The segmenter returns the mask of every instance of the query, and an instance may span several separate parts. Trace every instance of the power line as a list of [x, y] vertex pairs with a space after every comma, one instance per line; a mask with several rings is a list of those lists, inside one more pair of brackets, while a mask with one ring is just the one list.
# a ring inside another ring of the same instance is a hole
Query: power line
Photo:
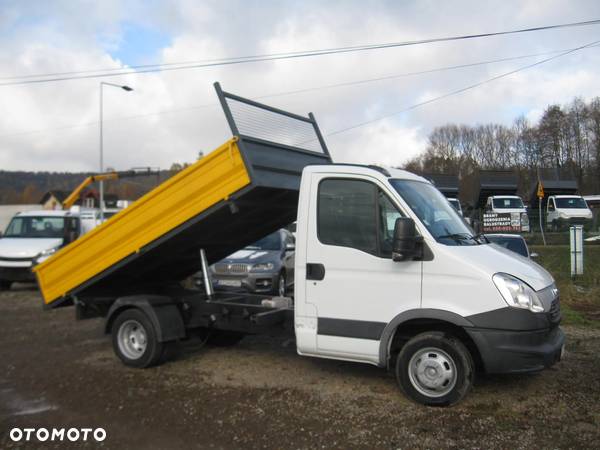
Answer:
[[[441, 67], [397, 74], [386, 75], [373, 78], [355, 80], [300, 89], [269, 94], [253, 97], [254, 100], [259, 100], [299, 94], [343, 87], [349, 87], [367, 83], [384, 81], [401, 78], [466, 68], [524, 59], [541, 56], [583, 49], [578, 47], [570, 49], [554, 50], [546, 52], [521, 55], [448, 66]], [[166, 114], [185, 112], [219, 106], [217, 102], [211, 103], [134, 115], [117, 117], [110, 119], [105, 119], [104, 123], [116, 122], [126, 120], [132, 120], [141, 118]], [[39, 130], [30, 130], [0, 135], [0, 138], [10, 137], [15, 136], [66, 130], [94, 126], [98, 125], [100, 121], [95, 121], [82, 124], [65, 126]], [[583, 48], [597, 47], [597, 44]]]
[[[191, 63], [173, 63], [139, 66], [133, 66], [120, 72], [115, 69], [106, 69], [99, 71], [103, 73], [88, 73], [91, 71], [71, 72], [57, 72], [53, 74], [42, 74], [3, 78], [5, 80], [12, 80], [0, 83], [0, 86], [21, 85], [62, 81], [81, 79], [111, 77], [123, 75], [201, 68], [277, 60], [309, 57], [381, 49], [409, 46], [432, 43], [464, 40], [548, 30], [578, 27], [600, 24], [600, 19], [535, 27], [503, 31], [416, 40], [388, 43], [352, 46], [293, 52], [257, 55], [228, 58], [211, 62]], [[141, 70], [135, 70], [136, 67]]]
[[487, 79], [444, 94], [440, 96], [415, 104], [396, 112], [387, 114], [374, 119], [358, 123], [351, 126], [340, 129], [327, 134], [326, 136], [330, 137], [382, 120], [420, 107], [478, 87], [491, 82], [514, 74], [545, 63], [580, 50], [594, 46], [600, 43], [600, 41], [595, 41], [588, 44], [572, 49], [566, 51], [562, 53], [536, 62]]

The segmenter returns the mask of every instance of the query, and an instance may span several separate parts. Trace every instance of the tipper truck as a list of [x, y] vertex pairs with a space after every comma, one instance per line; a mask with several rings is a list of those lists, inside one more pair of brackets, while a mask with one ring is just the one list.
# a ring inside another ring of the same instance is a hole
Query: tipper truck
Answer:
[[[334, 164], [313, 115], [300, 116], [222, 91], [218, 84], [214, 85], [234, 137], [202, 159], [177, 174], [92, 231], [34, 268], [46, 308], [75, 304], [78, 319], [103, 316], [117, 356], [128, 366], [145, 367], [160, 363], [171, 346], [193, 334], [232, 343], [245, 335], [278, 331], [294, 335], [299, 355], [367, 363], [392, 370], [402, 390], [415, 401], [429, 405], [451, 405], [461, 400], [471, 388], [475, 372], [512, 373], [539, 371], [561, 359], [565, 339], [561, 329], [558, 291], [551, 275], [537, 264], [475, 236], [444, 197], [428, 180], [402, 170], [350, 164]], [[229, 292], [212, 292], [209, 265], [294, 221], [297, 220], [294, 298]], [[180, 281], [202, 269], [205, 291], [185, 289]]]

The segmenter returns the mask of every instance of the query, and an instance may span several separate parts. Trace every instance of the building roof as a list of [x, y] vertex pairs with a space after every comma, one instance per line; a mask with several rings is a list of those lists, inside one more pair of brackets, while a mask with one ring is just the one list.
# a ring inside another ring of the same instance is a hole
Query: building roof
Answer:
[[43, 196], [39, 202], [40, 204], [44, 204], [45, 203], [49, 200], [51, 196], [55, 197], [61, 203], [69, 196], [70, 192], [61, 190], [48, 190]]

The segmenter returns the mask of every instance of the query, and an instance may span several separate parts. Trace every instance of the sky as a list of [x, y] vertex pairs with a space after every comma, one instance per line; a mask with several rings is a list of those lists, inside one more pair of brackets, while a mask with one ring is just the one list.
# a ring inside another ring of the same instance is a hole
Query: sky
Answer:
[[[218, 80], [225, 90], [303, 115], [313, 111], [335, 161], [399, 166], [425, 150], [429, 132], [448, 123], [475, 124], [491, 122], [510, 124], [520, 114], [535, 122], [549, 104], [568, 104], [576, 95], [586, 100], [600, 95], [600, 46], [584, 49], [465, 92], [406, 111], [411, 106], [547, 58], [552, 54], [417, 75], [407, 73], [574, 48], [600, 40], [600, 25], [582, 27], [314, 57], [150, 73], [136, 73], [107, 78], [92, 78], [35, 84], [0, 86], [0, 170], [57, 171], [95, 171], [99, 169], [99, 94], [101, 80], [133, 87], [132, 93], [108, 86], [104, 88], [103, 138], [105, 166], [121, 170], [144, 166], [169, 168], [173, 162], [193, 162], [200, 152], [208, 153], [231, 136], [212, 85]], [[597, 0], [451, 1], [232, 1], [166, 0], [40, 1], [0, 0], [0, 84], [12, 77], [50, 73], [110, 69], [149, 64], [162, 64], [393, 42], [489, 32], [600, 19], [600, 4]], [[327, 86], [384, 77], [388, 79], [336, 87]], [[321, 88], [294, 94], [273, 95], [312, 88]], [[335, 132], [366, 122], [370, 123], [339, 133]]]

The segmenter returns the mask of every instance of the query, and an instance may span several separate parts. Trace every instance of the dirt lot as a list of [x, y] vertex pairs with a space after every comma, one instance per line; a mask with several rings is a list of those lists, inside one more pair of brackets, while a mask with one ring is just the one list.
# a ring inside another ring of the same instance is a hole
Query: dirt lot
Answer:
[[[43, 312], [37, 292], [24, 284], [0, 295], [0, 448], [40, 448], [40, 443], [16, 444], [7, 437], [11, 427], [104, 427], [107, 432], [106, 441], [71, 444], [73, 449], [82, 447], [163, 449], [172, 448], [403, 448], [598, 448], [600, 437], [600, 331], [568, 327], [567, 358], [552, 369], [537, 375], [481, 378], [468, 398], [457, 407], [442, 409], [421, 407], [404, 398], [396, 387], [394, 379], [383, 370], [365, 365], [298, 357], [291, 340], [279, 337], [249, 337], [231, 348], [200, 347], [197, 343], [186, 343], [177, 359], [158, 368], [143, 370], [127, 369], [113, 355], [109, 340], [102, 332], [102, 320], [75, 321], [73, 308]], [[57, 448], [68, 447], [65, 442], [52, 444]]]

